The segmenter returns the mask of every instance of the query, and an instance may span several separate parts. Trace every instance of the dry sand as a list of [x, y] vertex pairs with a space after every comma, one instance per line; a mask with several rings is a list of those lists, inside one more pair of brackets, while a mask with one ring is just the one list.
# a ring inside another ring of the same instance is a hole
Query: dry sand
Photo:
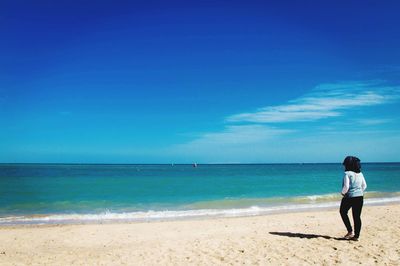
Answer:
[[356, 242], [337, 239], [347, 233], [337, 210], [282, 214], [253, 217], [141, 223], [68, 225], [24, 226], [0, 227], [0, 265], [138, 265], [276, 265], [330, 265], [334, 264], [353, 265], [359, 264], [400, 265], [400, 205], [388, 206], [365, 206], [362, 213], [363, 225], [360, 241]]

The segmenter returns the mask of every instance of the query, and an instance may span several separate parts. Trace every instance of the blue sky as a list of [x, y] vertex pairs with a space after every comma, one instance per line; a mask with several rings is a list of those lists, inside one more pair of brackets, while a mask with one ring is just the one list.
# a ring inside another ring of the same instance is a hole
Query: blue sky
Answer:
[[399, 3], [394, 1], [195, 1], [51, 1], [0, 1], [0, 162], [161, 163], [218, 163], [339, 162], [348, 154], [358, 155], [363, 161], [400, 161], [400, 30]]

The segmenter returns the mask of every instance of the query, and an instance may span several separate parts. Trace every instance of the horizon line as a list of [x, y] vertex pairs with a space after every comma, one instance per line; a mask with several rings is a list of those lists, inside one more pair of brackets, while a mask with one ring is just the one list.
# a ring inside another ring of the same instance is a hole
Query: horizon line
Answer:
[[[67, 163], [45, 162], [0, 162], [0, 165], [21, 165], [26, 164], [57, 165], [173, 165], [213, 165], [275, 165], [282, 164], [280, 165], [296, 164], [300, 165], [305, 164], [343, 164], [340, 162], [299, 162], [265, 163], [255, 163], [257, 162], [250, 163], [199, 163], [195, 162], [191, 163], [89, 163], [81, 162]], [[374, 161], [368, 162], [362, 162], [362, 164], [389, 164], [400, 163], [400, 161], [388, 161], [372, 162]]]

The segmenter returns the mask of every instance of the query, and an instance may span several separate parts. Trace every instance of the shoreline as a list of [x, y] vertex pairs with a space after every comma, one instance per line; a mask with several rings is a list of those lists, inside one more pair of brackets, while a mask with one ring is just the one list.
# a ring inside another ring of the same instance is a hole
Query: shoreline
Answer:
[[[326, 211], [338, 209], [340, 204], [339, 200], [331, 201], [311, 203], [297, 203], [290, 202], [287, 204], [267, 206], [257, 206], [230, 208], [200, 209], [174, 210], [166, 210], [156, 211], [152, 210], [132, 212], [116, 212], [108, 211], [97, 213], [67, 213], [20, 215], [13, 215], [0, 217], [0, 226], [7, 226], [53, 224], [100, 224], [148, 222], [191, 220], [197, 220], [242, 217], [251, 217], [280, 214], [293, 213]], [[382, 206], [400, 203], [400, 198], [397, 191], [394, 196], [383, 198], [366, 198], [364, 201], [364, 206]]]
[[400, 203], [381, 206], [365, 206], [362, 214], [363, 226], [359, 242], [339, 240], [346, 232], [337, 210], [330, 210], [276, 214], [261, 216], [169, 221], [98, 224], [71, 224], [0, 226], [0, 259], [4, 265], [23, 264], [75, 264], [82, 265], [87, 264], [114, 265], [128, 264], [145, 265], [184, 265], [193, 264], [197, 265], [246, 264], [282, 264], [286, 265], [299, 264], [360, 264], [381, 264], [398, 265], [400, 258], [400, 221]]
[[[193, 217], [171, 218], [152, 220], [125, 220], [121, 219], [109, 220], [91, 220], [85, 221], [63, 222], [39, 223], [24, 223], [0, 224], [0, 229], [21, 228], [41, 228], [52, 227], [75, 226], [105, 225], [123, 225], [146, 224], [171, 223], [178, 222], [190, 222], [213, 221], [224, 219], [237, 219], [258, 218], [284, 215], [299, 214], [307, 214], [329, 212], [339, 212], [340, 202], [337, 206], [333, 206], [317, 208], [310, 208], [298, 209], [282, 210], [260, 214], [237, 216], [207, 216]], [[374, 204], [364, 204], [363, 209], [373, 207], [385, 207], [400, 206], [400, 202], [386, 202]], [[348, 214], [352, 223], [351, 209]], [[40, 217], [47, 217], [47, 215], [34, 215]]]

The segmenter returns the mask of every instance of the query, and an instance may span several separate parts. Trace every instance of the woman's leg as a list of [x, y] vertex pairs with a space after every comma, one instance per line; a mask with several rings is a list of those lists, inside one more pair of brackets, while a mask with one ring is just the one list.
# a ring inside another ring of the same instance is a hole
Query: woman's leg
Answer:
[[363, 205], [363, 197], [361, 196], [362, 197], [357, 197], [353, 198], [352, 214], [353, 216], [355, 233], [354, 237], [357, 238], [359, 237], [361, 229], [362, 224], [361, 219], [361, 213]]
[[349, 217], [348, 216], [348, 212], [351, 207], [350, 201], [349, 198], [343, 197], [341, 202], [340, 209], [340, 214], [343, 221], [349, 233], [352, 232], [352, 227], [350, 223]]

